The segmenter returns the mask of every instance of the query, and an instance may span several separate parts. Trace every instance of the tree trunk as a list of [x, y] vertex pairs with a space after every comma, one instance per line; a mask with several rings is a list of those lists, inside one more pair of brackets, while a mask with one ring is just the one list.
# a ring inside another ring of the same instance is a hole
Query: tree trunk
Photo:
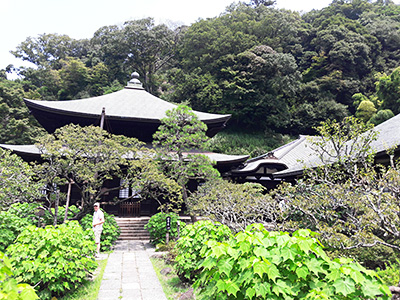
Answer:
[[65, 212], [64, 219], [63, 223], [65, 223], [67, 219], [69, 205], [71, 192], [71, 187], [73, 182], [71, 180], [68, 184], [68, 188], [66, 201]]
[[58, 215], [59, 201], [59, 191], [57, 188], [56, 193], [55, 208], [55, 212], [54, 217], [53, 226], [56, 226], [57, 224]]

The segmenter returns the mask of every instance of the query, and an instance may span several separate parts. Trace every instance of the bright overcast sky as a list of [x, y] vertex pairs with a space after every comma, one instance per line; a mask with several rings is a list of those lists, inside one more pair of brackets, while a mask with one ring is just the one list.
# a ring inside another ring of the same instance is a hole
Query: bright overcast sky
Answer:
[[[217, 16], [225, 11], [226, 7], [236, 0], [204, 0], [200, 1], [186, 0], [84, 0], [0, 0], [0, 10], [1, 14], [0, 21], [0, 69], [4, 69], [9, 64], [13, 64], [17, 67], [21, 65], [21, 61], [16, 59], [8, 51], [15, 50], [17, 45], [24, 41], [29, 36], [34, 37], [44, 33], [52, 33], [65, 34], [75, 39], [86, 38], [91, 38], [96, 30], [103, 26], [121, 24], [125, 21], [150, 17], [154, 18], [157, 23], [170, 22], [189, 25], [200, 18], [204, 19]], [[308, 11], [314, 8], [319, 9], [328, 6], [331, 0], [277, 0], [276, 8], [284, 8], [299, 11]], [[395, 0], [397, 4], [400, 0]]]

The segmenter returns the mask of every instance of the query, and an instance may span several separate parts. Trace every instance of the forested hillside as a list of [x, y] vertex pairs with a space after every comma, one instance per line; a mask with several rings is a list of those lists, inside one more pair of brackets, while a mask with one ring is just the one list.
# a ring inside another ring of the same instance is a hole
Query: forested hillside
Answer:
[[[59, 101], [100, 95], [121, 89], [129, 79], [129, 74], [137, 70], [147, 91], [169, 101], [177, 103], [185, 102], [194, 109], [215, 113], [229, 113], [233, 115], [228, 125], [230, 131], [257, 133], [265, 138], [285, 135], [314, 134], [313, 127], [328, 119], [342, 120], [346, 115], [354, 115], [366, 122], [377, 124], [400, 112], [400, 16], [400, 7], [389, 0], [368, 1], [364, 0], [336, 0], [328, 7], [303, 14], [276, 8], [268, 1], [233, 4], [217, 17], [199, 21], [188, 27], [172, 28], [162, 24], [157, 26], [152, 19], [128, 21], [123, 24], [99, 28], [91, 39], [75, 40], [63, 34], [40, 34], [35, 37], [29, 37], [12, 51], [15, 56], [35, 64], [36, 68], [17, 68], [22, 80], [8, 81], [5, 73], [15, 67], [10, 66], [0, 74], [0, 143], [29, 143], [40, 132], [22, 102], [22, 97]], [[19, 134], [25, 128], [30, 130]]]

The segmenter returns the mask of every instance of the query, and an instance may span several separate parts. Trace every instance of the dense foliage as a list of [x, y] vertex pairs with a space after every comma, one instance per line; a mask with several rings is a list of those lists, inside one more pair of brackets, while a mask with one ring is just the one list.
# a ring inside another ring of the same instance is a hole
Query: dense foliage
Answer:
[[[136, 165], [141, 165], [142, 159], [150, 164], [151, 160], [145, 160], [151, 150], [145, 148], [143, 143], [134, 138], [110, 134], [99, 127], [94, 126], [82, 127], [78, 125], [71, 124], [58, 129], [53, 133], [41, 137], [37, 145], [40, 151], [43, 162], [36, 165], [36, 173], [42, 180], [43, 184], [46, 188], [46, 192], [43, 196], [47, 202], [47, 206], [57, 208], [61, 198], [57, 186], [71, 184], [79, 191], [81, 200], [80, 207], [73, 218], [79, 220], [91, 210], [95, 202], [99, 202], [104, 194], [129, 187], [136, 180], [131, 172], [126, 172], [128, 168], [136, 168]], [[113, 178], [123, 178], [123, 185], [119, 182], [113, 182], [106, 189], [104, 183]], [[55, 223], [59, 217], [54, 214]], [[64, 199], [67, 203], [70, 199]], [[65, 219], [65, 215], [60, 217]]]
[[331, 260], [326, 254], [318, 241], [309, 230], [298, 230], [291, 235], [281, 232], [269, 232], [260, 224], [253, 224], [243, 232], [238, 233], [235, 237], [226, 242], [218, 242], [212, 239], [207, 243], [209, 247], [204, 247], [201, 254], [205, 258], [200, 267], [204, 268], [200, 277], [194, 284], [207, 299], [348, 299], [362, 298], [367, 299], [390, 299], [390, 293], [388, 287], [384, 285], [374, 272], [366, 269], [348, 259], [337, 259]]
[[30, 201], [38, 198], [41, 185], [34, 178], [35, 173], [31, 166], [20, 158], [19, 156], [1, 148], [0, 149], [0, 211], [8, 208], [12, 203]]
[[204, 252], [203, 248], [208, 247], [207, 243], [210, 239], [219, 242], [223, 242], [232, 237], [232, 232], [227, 226], [207, 220], [205, 221], [199, 221], [193, 224], [188, 225], [182, 229], [181, 236], [176, 243], [174, 251], [176, 252], [175, 263], [174, 267], [177, 273], [182, 280], [192, 282], [200, 276], [202, 270], [198, 265], [203, 261], [204, 257], [200, 254]]
[[4, 252], [8, 246], [14, 242], [18, 235], [22, 232], [24, 228], [30, 224], [27, 220], [16, 215], [8, 211], [2, 211], [0, 214], [0, 251]]
[[[166, 242], [166, 235], [169, 231], [169, 237], [171, 240], [178, 237], [178, 221], [179, 223], [179, 231], [185, 226], [184, 222], [179, 221], [179, 216], [174, 213], [167, 213], [161, 212], [154, 215], [150, 218], [148, 223], [145, 225], [145, 229], [147, 229], [150, 235], [150, 242], [154, 244], [154, 245], [161, 244]], [[170, 230], [167, 230], [166, 223], [167, 217], [170, 217]]]
[[182, 192], [182, 200], [186, 205], [189, 192], [188, 186], [189, 180], [205, 182], [220, 177], [219, 172], [213, 167], [213, 163], [207, 156], [189, 152], [193, 149], [202, 149], [205, 143], [208, 139], [206, 135], [207, 126], [200, 120], [190, 107], [183, 105], [178, 105], [176, 108], [166, 111], [166, 117], [161, 120], [161, 125], [153, 136], [153, 146], [160, 146], [159, 150], [160, 156], [159, 160], [166, 174], [177, 182], [181, 188]]
[[[118, 238], [121, 232], [121, 231], [113, 215], [111, 215], [102, 210], [104, 214], [105, 219], [105, 223], [103, 224], [103, 228], [100, 245], [101, 245], [101, 251], [110, 251], [111, 247], [115, 242]], [[91, 214], [87, 214], [80, 222], [81, 225], [84, 231], [88, 229], [92, 230], [92, 222], [93, 218]], [[94, 240], [94, 235], [92, 235], [92, 239]]]
[[[126, 22], [121, 25], [104, 26], [98, 30], [91, 39], [76, 40], [62, 34], [40, 34], [22, 41], [13, 52], [15, 56], [35, 64], [36, 68], [16, 68], [17, 72], [25, 79], [11, 82], [2, 77], [0, 81], [0, 114], [4, 115], [1, 142], [25, 142], [36, 134], [25, 129], [34, 130], [38, 127], [28, 115], [21, 100], [22, 96], [35, 99], [57, 100], [81, 98], [100, 95], [120, 89], [133, 71], [138, 71], [147, 91], [173, 102], [187, 104], [194, 109], [216, 113], [231, 113], [232, 117], [229, 126], [237, 131], [258, 132], [266, 139], [284, 134], [314, 134], [314, 128], [321, 120], [332, 119], [341, 120], [344, 116], [353, 115], [377, 125], [399, 111], [398, 101], [400, 28], [399, 6], [390, 1], [377, 1], [359, 0], [339, 1], [335, 0], [327, 7], [302, 14], [288, 10], [273, 8], [273, 1], [254, 1], [233, 3], [218, 17], [200, 20], [189, 26], [170, 28], [163, 24], [155, 25], [151, 18]], [[2, 74], [14, 69], [9, 66]]]
[[13, 299], [14, 300], [32, 300], [39, 299], [33, 287], [27, 284], [22, 283], [18, 283], [13, 277], [13, 272], [10, 260], [3, 252], [0, 252], [0, 299], [9, 300]]
[[275, 224], [277, 220], [277, 215], [276, 213], [279, 209], [279, 203], [270, 196], [262, 185], [255, 183], [250, 183], [238, 184], [230, 182], [226, 180], [221, 179], [208, 182], [198, 188], [190, 197], [188, 203], [188, 208], [191, 213], [208, 218], [214, 221], [219, 222], [229, 227], [232, 231], [237, 232], [245, 229], [248, 225], [258, 222], [262, 223], [267, 222], [271, 224]]
[[17, 279], [36, 287], [40, 299], [50, 299], [54, 296], [62, 295], [78, 287], [87, 277], [92, 272], [96, 269], [96, 264], [94, 260], [95, 244], [90, 235], [90, 231], [83, 231], [80, 225], [75, 220], [55, 227], [51, 226], [47, 226], [43, 228], [32, 226], [25, 227], [24, 231], [19, 235], [15, 242], [8, 247], [6, 251], [9, 256], [14, 269], [14, 273]]

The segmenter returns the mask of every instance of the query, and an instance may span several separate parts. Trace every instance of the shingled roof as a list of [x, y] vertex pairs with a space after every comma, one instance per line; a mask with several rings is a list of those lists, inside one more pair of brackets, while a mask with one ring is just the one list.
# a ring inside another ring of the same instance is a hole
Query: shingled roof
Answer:
[[[140, 82], [137, 78], [133, 78], [124, 89], [113, 93], [100, 96], [83, 99], [59, 101], [49, 101], [24, 99], [25, 103], [38, 121], [49, 132], [53, 132], [58, 128], [71, 123], [79, 124], [83, 126], [94, 125], [98, 125], [104, 108], [106, 119], [106, 125], [105, 129], [116, 134], [121, 134], [132, 137], [136, 137], [141, 140], [148, 142], [152, 140], [152, 136], [161, 123], [161, 119], [166, 117], [166, 111], [170, 110], [178, 106], [163, 100], [145, 91]], [[212, 137], [225, 126], [226, 122], [230, 119], [231, 115], [216, 114], [194, 111], [200, 120], [208, 126], [207, 135]]]
[[[289, 168], [282, 171], [274, 173], [274, 178], [281, 178], [289, 176], [301, 174], [305, 168], [314, 168], [322, 163], [312, 148], [312, 142], [320, 138], [315, 136], [301, 136], [296, 140], [272, 151], [279, 161], [286, 164]], [[378, 125], [371, 129], [377, 133], [377, 139], [371, 142], [371, 148], [377, 157], [385, 155], [387, 150], [393, 148], [400, 150], [400, 114]]]

